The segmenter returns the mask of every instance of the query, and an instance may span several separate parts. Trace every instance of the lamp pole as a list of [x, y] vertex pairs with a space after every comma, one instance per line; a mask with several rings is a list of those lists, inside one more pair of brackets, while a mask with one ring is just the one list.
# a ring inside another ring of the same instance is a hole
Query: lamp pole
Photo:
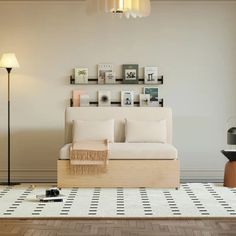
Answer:
[[11, 183], [10, 174], [11, 163], [10, 161], [11, 153], [11, 142], [10, 135], [11, 137], [10, 122], [10, 75], [12, 68], [6, 68], [6, 69], [8, 73], [8, 185], [12, 184]]
[[4, 53], [1, 58], [0, 61], [0, 68], [4, 68], [7, 70], [8, 76], [8, 132], [8, 140], [7, 155], [8, 159], [7, 161], [8, 165], [7, 176], [7, 182], [2, 184], [7, 185], [15, 185], [19, 183], [12, 183], [11, 180], [11, 127], [10, 129], [11, 122], [10, 117], [11, 119], [10, 113], [11, 115], [10, 98], [10, 85], [11, 87], [10, 75], [13, 68], [19, 68], [19, 64], [16, 57], [14, 53]]

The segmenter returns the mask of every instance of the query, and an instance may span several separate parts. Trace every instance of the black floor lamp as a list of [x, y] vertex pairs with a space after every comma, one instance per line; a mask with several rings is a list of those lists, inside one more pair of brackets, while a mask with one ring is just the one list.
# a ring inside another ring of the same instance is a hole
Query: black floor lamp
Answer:
[[10, 75], [12, 68], [18, 68], [19, 66], [19, 64], [16, 57], [14, 53], [6, 53], [2, 55], [2, 57], [0, 61], [0, 68], [4, 68], [7, 70], [8, 74], [8, 178], [6, 183], [3, 184], [10, 185], [15, 185], [18, 183], [12, 183], [11, 180], [11, 143], [10, 120]]

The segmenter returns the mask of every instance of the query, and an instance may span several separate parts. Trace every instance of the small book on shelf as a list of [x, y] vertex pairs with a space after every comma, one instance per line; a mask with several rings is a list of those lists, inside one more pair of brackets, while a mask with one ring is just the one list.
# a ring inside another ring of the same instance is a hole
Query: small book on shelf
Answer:
[[87, 94], [81, 94], [80, 97], [80, 106], [83, 107], [89, 107], [90, 106], [89, 95]]
[[112, 73], [113, 73], [113, 64], [99, 64], [98, 67], [98, 84], [104, 84], [105, 82], [106, 74], [107, 72]]
[[81, 105], [80, 102], [80, 97], [81, 95], [85, 95], [86, 93], [85, 91], [79, 90], [73, 90], [72, 94], [73, 106], [74, 107], [79, 107]]

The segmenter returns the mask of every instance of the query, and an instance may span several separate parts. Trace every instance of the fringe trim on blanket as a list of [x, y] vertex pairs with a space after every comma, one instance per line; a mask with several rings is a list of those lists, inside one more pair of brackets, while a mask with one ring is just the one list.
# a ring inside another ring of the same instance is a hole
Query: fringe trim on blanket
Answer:
[[103, 151], [85, 150], [75, 150], [71, 149], [70, 154], [70, 159], [72, 160], [89, 161], [106, 161], [108, 158], [108, 150]]
[[73, 174], [86, 175], [94, 175], [102, 173], [106, 173], [107, 171], [107, 165], [103, 166], [105, 165], [70, 165], [70, 170]]
[[[84, 143], [77, 145], [76, 144], [71, 146], [70, 153], [70, 158], [71, 162], [70, 165], [70, 169], [72, 173], [84, 175], [87, 174], [94, 174], [105, 173], [107, 170], [108, 157], [109, 153], [108, 148], [108, 143], [106, 140], [104, 144], [104, 142], [98, 143], [99, 142], [94, 143], [94, 147], [95, 145], [98, 150], [94, 150], [92, 145], [91, 148], [93, 150], [89, 150], [84, 147], [88, 147], [88, 143]], [[91, 142], [89, 142], [89, 145], [91, 145]]]

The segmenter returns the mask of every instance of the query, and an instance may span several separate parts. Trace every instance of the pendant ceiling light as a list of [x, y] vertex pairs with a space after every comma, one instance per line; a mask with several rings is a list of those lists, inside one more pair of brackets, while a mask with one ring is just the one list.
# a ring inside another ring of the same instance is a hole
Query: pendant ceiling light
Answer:
[[124, 15], [128, 18], [131, 16], [135, 18], [138, 17], [144, 17], [149, 16], [151, 8], [150, 5], [150, 0], [105, 0], [105, 11], [113, 13], [113, 14]]
[[100, 8], [101, 9], [102, 7], [104, 11], [105, 8], [105, 12], [108, 13], [112, 13], [115, 15], [123, 16], [123, 15], [128, 18], [133, 17], [133, 18], [142, 17], [146, 17], [150, 15], [151, 8], [150, 4], [150, 0], [99, 0]]

